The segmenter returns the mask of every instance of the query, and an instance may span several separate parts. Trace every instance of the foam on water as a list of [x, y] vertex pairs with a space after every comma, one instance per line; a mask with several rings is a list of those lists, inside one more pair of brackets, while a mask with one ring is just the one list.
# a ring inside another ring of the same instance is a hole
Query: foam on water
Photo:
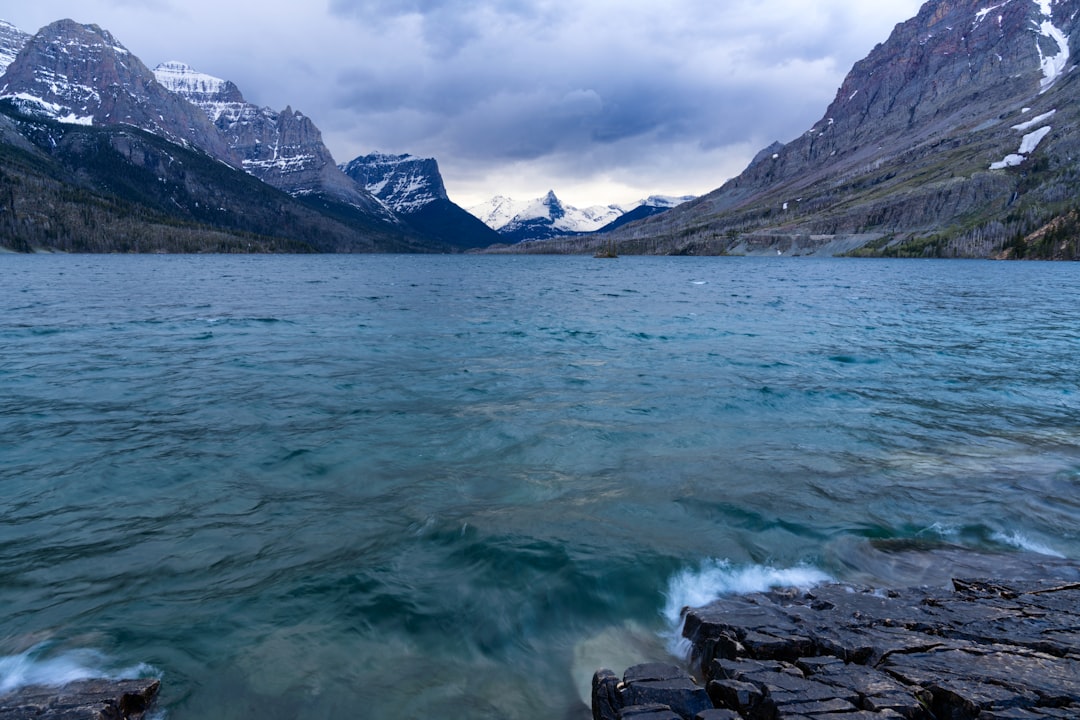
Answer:
[[994, 534], [993, 539], [997, 542], [1019, 549], [1051, 557], [1063, 559], [1067, 557], [1045, 544], [1032, 539], [1019, 531], [1015, 531], [1010, 533], [1000, 532]]
[[710, 560], [695, 568], [684, 569], [671, 578], [665, 595], [666, 599], [662, 612], [670, 627], [667, 636], [669, 651], [676, 656], [685, 657], [688, 653], [689, 647], [681, 632], [684, 621], [684, 610], [689, 607], [702, 607], [725, 595], [762, 592], [779, 587], [793, 587], [806, 589], [834, 580], [829, 575], [813, 567], [805, 566], [783, 569], [760, 565], [736, 566], [725, 560]]
[[19, 654], [0, 657], [0, 693], [7, 693], [29, 685], [59, 686], [73, 682], [91, 679], [117, 679], [147, 677], [157, 677], [161, 674], [146, 663], [122, 668], [98, 651], [90, 649], [71, 649], [54, 656], [49, 654], [50, 643], [41, 643]]

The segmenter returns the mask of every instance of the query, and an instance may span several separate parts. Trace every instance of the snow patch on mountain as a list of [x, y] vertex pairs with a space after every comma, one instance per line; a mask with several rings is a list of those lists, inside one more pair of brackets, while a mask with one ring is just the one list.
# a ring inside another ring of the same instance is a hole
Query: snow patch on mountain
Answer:
[[1016, 153], [1008, 155], [1002, 160], [991, 164], [989, 169], [996, 170], [1019, 166], [1032, 153], [1036, 150], [1039, 145], [1052, 131], [1052, 126], [1044, 126], [1032, 132], [1026, 132], [1035, 126], [1053, 117], [1058, 110], [1054, 109], [1038, 116], [1029, 121], [1012, 126], [1013, 130], [1026, 133], [1022, 139], [1020, 147]]
[[216, 123], [226, 112], [238, 116], [247, 104], [239, 90], [233, 83], [195, 70], [188, 65], [178, 61], [169, 61], [159, 64], [153, 71], [158, 82], [172, 92], [178, 94], [202, 108], [206, 113], [211, 122]]
[[2, 96], [28, 115], [50, 118], [64, 124], [71, 124], [89, 126], [93, 126], [93, 116], [81, 116], [69, 111], [69, 109], [56, 103], [52, 103], [29, 94], [21, 92]]
[[1043, 77], [1041, 81], [1041, 92], [1048, 90], [1067, 69], [1070, 56], [1068, 36], [1053, 23], [1052, 0], [1034, 0], [1039, 7], [1044, 20], [1036, 25], [1039, 29], [1041, 38], [1046, 38], [1053, 41], [1058, 46], [1058, 52], [1054, 54], [1044, 54], [1042, 40], [1036, 41]]

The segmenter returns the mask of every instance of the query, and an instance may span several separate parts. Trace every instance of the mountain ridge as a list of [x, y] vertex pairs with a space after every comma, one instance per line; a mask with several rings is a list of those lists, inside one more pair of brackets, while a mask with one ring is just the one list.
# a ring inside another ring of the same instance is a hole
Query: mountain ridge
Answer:
[[356, 207], [392, 225], [397, 222], [395, 215], [369, 193], [341, 172], [312, 120], [289, 106], [279, 112], [248, 103], [235, 83], [198, 72], [180, 61], [169, 61], [156, 67], [153, 74], [163, 86], [201, 109], [226, 140], [229, 147], [239, 158], [244, 170], [263, 181], [294, 196], [322, 195]]

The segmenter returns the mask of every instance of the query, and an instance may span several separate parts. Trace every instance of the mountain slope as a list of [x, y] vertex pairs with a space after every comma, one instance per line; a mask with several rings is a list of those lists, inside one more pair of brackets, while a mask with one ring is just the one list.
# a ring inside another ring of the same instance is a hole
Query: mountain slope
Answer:
[[1074, 251], [1061, 245], [1051, 248], [1034, 234], [1074, 212], [1080, 174], [1079, 86], [1073, 66], [1079, 0], [1007, 0], [992, 5], [982, 0], [931, 0], [910, 20], [897, 26], [890, 38], [853, 67], [821, 120], [799, 138], [761, 153], [744, 172], [710, 194], [667, 213], [612, 232], [621, 252], [700, 253], [838, 253], [962, 256], [1033, 253], [1059, 257]]
[[500, 242], [499, 235], [449, 199], [435, 158], [418, 158], [408, 155], [390, 155], [374, 153], [353, 160], [341, 167], [344, 173], [392, 209], [418, 230], [428, 236], [459, 248], [481, 248]]
[[653, 196], [627, 206], [614, 204], [605, 206], [601, 205], [580, 209], [562, 203], [552, 190], [545, 197], [523, 202], [499, 195], [486, 203], [470, 208], [469, 212], [497, 231], [503, 242], [515, 243], [576, 236], [609, 231], [628, 223], [664, 212], [693, 198], [692, 196], [678, 197]]

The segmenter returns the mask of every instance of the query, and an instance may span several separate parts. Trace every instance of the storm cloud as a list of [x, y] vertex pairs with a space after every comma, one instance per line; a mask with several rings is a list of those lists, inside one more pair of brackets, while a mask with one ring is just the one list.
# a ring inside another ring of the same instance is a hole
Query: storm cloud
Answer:
[[789, 141], [818, 121], [850, 66], [918, 9], [918, 0], [884, 0], [872, 5], [854, 0], [765, 0], [637, 2], [534, 0], [331, 0], [324, 6], [162, 0], [136, 8], [122, 0], [40, 0], [31, 7], [10, 10], [8, 20], [30, 33], [53, 19], [68, 17], [105, 26], [149, 65], [173, 58], [237, 83], [250, 101], [280, 109], [288, 104], [313, 118], [339, 162], [375, 150], [437, 157], [452, 197], [466, 206], [500, 193], [527, 199], [553, 189], [574, 205], [630, 201], [648, 194], [699, 194], [711, 190], [742, 169], [758, 150], [775, 140]]

